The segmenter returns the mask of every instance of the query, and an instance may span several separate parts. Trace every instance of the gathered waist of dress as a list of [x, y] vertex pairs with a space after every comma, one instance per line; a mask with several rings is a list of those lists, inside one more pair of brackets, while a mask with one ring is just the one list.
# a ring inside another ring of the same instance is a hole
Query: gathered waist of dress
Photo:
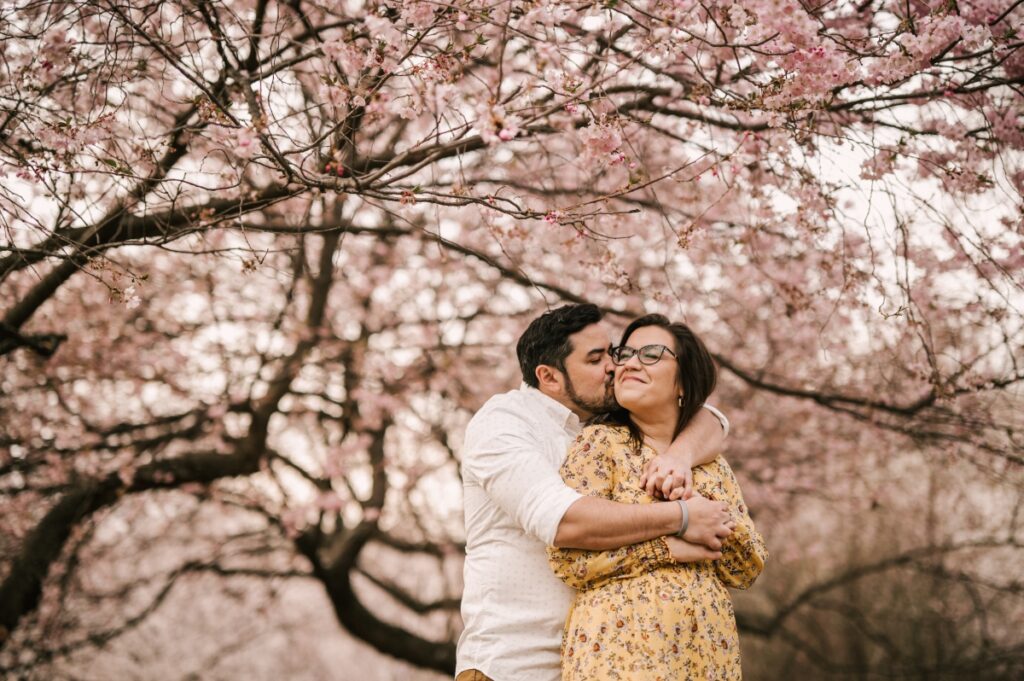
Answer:
[[627, 582], [631, 587], [678, 590], [685, 592], [693, 588], [695, 584], [708, 581], [725, 591], [725, 587], [718, 578], [712, 561], [702, 561], [698, 563], [677, 564], [657, 567], [644, 574], [613, 578], [601, 582], [590, 584], [580, 589], [580, 593], [594, 593], [604, 590], [618, 591]]

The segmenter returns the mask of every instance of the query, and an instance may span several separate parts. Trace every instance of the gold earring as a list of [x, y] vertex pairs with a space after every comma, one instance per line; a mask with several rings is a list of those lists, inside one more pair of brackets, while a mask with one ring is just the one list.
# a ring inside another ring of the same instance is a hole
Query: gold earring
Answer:
[[678, 398], [678, 406], [681, 407], [683, 406], [683, 397], [681, 394]]

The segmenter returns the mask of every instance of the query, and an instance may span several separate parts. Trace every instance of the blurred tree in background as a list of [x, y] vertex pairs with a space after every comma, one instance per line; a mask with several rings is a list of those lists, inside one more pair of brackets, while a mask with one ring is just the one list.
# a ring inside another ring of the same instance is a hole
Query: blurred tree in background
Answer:
[[587, 299], [607, 309], [612, 325], [655, 309], [691, 323], [715, 351], [724, 374], [717, 400], [734, 422], [727, 452], [774, 557], [755, 589], [736, 598], [748, 678], [1013, 679], [1024, 674], [1024, 530], [1024, 114], [1023, 5], [1009, 0], [958, 2], [639, 1], [569, 2], [40, 1], [16, 0], [0, 8], [0, 667], [11, 678], [191, 678], [374, 678], [354, 656], [372, 654], [322, 632], [339, 629], [407, 666], [373, 657], [380, 679], [453, 671], [463, 532], [458, 467], [462, 427], [485, 398], [518, 383], [513, 344], [526, 322], [548, 306]]

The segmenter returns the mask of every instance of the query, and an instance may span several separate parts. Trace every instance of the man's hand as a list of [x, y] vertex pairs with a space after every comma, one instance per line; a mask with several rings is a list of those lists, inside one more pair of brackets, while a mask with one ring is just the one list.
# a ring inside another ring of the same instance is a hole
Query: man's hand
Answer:
[[706, 560], [718, 560], [722, 555], [720, 551], [712, 550], [702, 545], [694, 544], [675, 537], [665, 537], [672, 559], [676, 563], [681, 563], [696, 562]]
[[696, 494], [686, 501], [689, 512], [689, 521], [688, 528], [683, 537], [688, 543], [699, 544], [716, 551], [721, 549], [723, 540], [731, 534], [735, 526], [735, 522], [730, 518], [725, 502], [715, 501]]
[[651, 497], [670, 500], [687, 499], [693, 494], [693, 481], [692, 468], [712, 462], [721, 450], [725, 437], [723, 423], [707, 409], [701, 409], [686, 427], [673, 441], [664, 452], [659, 455], [649, 464], [641, 481], [641, 485]]
[[673, 445], [665, 453], [657, 455], [648, 465], [640, 483], [651, 497], [669, 500], [688, 499], [693, 493], [692, 456], [688, 451], [680, 451]]

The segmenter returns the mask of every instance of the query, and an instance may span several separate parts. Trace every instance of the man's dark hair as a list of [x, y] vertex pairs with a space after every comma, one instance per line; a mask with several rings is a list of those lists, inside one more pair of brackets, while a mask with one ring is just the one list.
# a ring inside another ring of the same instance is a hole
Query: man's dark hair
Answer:
[[[714, 389], [717, 381], [717, 372], [713, 359], [701, 339], [685, 324], [671, 321], [661, 314], [649, 314], [635, 320], [624, 330], [620, 345], [625, 345], [637, 329], [652, 326], [663, 329], [672, 335], [674, 341], [672, 349], [677, 357], [677, 381], [683, 391], [682, 402], [673, 437], [677, 436], [700, 410]], [[631, 446], [638, 451], [643, 444], [643, 434], [630, 417], [629, 413], [621, 407], [606, 415], [599, 416], [595, 422], [623, 425], [629, 430]]]
[[541, 365], [552, 366], [565, 373], [565, 360], [573, 348], [569, 337], [590, 325], [601, 321], [603, 314], [597, 306], [588, 303], [563, 306], [547, 312], [532, 321], [520, 337], [517, 344], [517, 354], [524, 382], [531, 387], [537, 388], [539, 384], [536, 374], [536, 368]]

